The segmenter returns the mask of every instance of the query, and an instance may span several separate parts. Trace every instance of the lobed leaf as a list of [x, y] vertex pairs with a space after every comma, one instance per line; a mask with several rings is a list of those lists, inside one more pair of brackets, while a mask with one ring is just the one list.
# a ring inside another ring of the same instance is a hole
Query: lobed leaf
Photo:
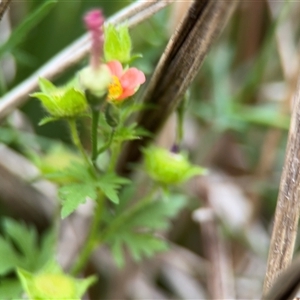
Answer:
[[85, 183], [74, 183], [76, 184], [72, 184], [65, 186], [61, 187], [59, 190], [59, 196], [62, 201], [62, 206], [61, 217], [64, 218], [66, 217], [76, 210], [79, 205], [84, 203], [86, 202], [86, 198], [88, 197], [92, 199], [96, 199], [97, 195], [96, 189], [94, 185], [93, 184]]

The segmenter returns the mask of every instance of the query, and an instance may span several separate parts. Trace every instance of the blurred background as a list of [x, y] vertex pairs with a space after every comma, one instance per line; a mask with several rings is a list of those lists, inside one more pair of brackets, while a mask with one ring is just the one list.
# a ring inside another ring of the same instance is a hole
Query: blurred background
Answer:
[[[94, 256], [90, 271], [99, 273], [100, 281], [91, 291], [90, 299], [258, 299], [261, 295], [266, 266], [272, 224], [285, 152], [292, 100], [297, 81], [299, 65], [298, 44], [300, 3], [296, 1], [242, 1], [219, 38], [213, 45], [189, 91], [189, 103], [184, 122], [184, 135], [182, 147], [188, 154], [193, 163], [206, 167], [209, 171], [207, 176], [194, 179], [179, 189], [189, 197], [188, 205], [172, 223], [172, 228], [163, 234], [171, 241], [170, 251], [138, 264], [129, 259], [124, 269], [120, 270], [115, 266], [107, 249], [101, 249]], [[44, 156], [52, 145], [71, 144], [65, 124], [58, 122], [37, 126], [38, 122], [45, 114], [37, 100], [31, 98], [27, 103], [0, 123], [0, 220], [9, 216], [35, 226], [40, 233], [47, 229], [51, 221], [55, 199], [55, 187], [45, 181], [37, 183], [33, 180], [38, 174], [34, 167], [37, 163], [36, 152]], [[44, 1], [25, 0], [13, 2], [0, 23], [0, 96], [19, 84], [61, 50], [85, 32], [82, 20], [83, 14], [91, 8], [101, 7], [107, 17], [134, 1], [60, 1], [33, 26], [30, 20]], [[134, 52], [143, 54], [143, 58], [135, 61], [149, 79], [168, 41], [191, 1], [176, 1], [172, 5], [131, 30]], [[175, 124], [173, 116], [158, 138], [158, 143], [170, 147], [174, 141]], [[87, 61], [82, 61], [56, 79], [55, 83], [64, 83], [78, 69], [85, 65]], [[87, 124], [82, 123], [80, 128], [84, 142], [89, 148], [89, 142], [85, 137]], [[9, 39], [15, 31], [13, 42]], [[300, 246], [297, 239], [296, 250]], [[35, 203], [29, 200], [38, 199]]]

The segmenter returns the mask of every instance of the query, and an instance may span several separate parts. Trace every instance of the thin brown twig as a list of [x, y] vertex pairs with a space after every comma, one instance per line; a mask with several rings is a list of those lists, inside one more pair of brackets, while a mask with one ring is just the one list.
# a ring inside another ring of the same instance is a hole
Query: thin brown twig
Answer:
[[[143, 102], [156, 108], [152, 110], [142, 111], [138, 117], [138, 122], [140, 126], [152, 133], [156, 134], [160, 129], [170, 115], [176, 108], [182, 99], [185, 93], [198, 71], [212, 44], [218, 36], [227, 22], [239, 0], [215, 0], [213, 1], [206, 0], [202, 1], [194, 1], [181, 25], [178, 30], [171, 39], [158, 65], [144, 94]], [[145, 138], [140, 140], [136, 140], [129, 143], [123, 152], [117, 169], [121, 173], [127, 173], [129, 164], [138, 161], [141, 154], [139, 149], [150, 140]]]
[[[16, 108], [26, 102], [28, 98], [28, 94], [32, 93], [38, 86], [38, 77], [44, 77], [48, 79], [52, 79], [77, 63], [87, 55], [90, 48], [90, 41], [87, 33], [80, 38], [59, 53], [27, 79], [4, 96], [0, 102], [0, 120], [4, 118]], [[107, 19], [107, 22], [115, 24], [121, 23], [125, 21], [129, 27], [133, 27], [139, 23], [147, 19], [157, 12], [173, 2], [175, 0], [169, 0], [147, 1], [140, 0], [130, 5], [111, 17]]]
[[3, 16], [8, 8], [10, 3], [13, 0], [2, 0], [0, 4], [0, 21], [1, 21]]

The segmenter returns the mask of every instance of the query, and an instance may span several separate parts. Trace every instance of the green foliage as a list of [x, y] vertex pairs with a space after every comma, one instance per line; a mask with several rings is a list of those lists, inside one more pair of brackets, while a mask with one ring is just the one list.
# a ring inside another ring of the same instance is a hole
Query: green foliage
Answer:
[[260, 106], [252, 107], [244, 105], [242, 106], [237, 106], [237, 108], [234, 117], [241, 122], [247, 123], [260, 126], [278, 128], [278, 129], [287, 130], [289, 129], [290, 117], [281, 113], [276, 110], [276, 107], [272, 106], [264, 107], [258, 107]]
[[116, 204], [119, 203], [118, 191], [122, 185], [128, 184], [130, 180], [120, 177], [113, 173], [102, 174], [98, 177], [88, 171], [85, 166], [78, 163], [74, 163], [63, 170], [48, 175], [47, 177], [57, 182], [68, 179], [70, 184], [62, 186], [59, 190], [59, 196], [62, 201], [62, 210], [61, 215], [63, 219], [76, 210], [79, 205], [85, 203], [87, 197], [96, 200], [98, 191], [102, 191], [107, 198]]
[[6, 219], [3, 224], [4, 226], [4, 237], [0, 237], [0, 275], [6, 275], [8, 272], [13, 271], [16, 266], [22, 267], [34, 271], [40, 268], [48, 261], [52, 254], [53, 246], [53, 232], [46, 233], [38, 247], [38, 238], [36, 230], [32, 227], [27, 227], [11, 219]]
[[46, 16], [58, 1], [56, 0], [49, 0], [43, 4], [35, 11], [30, 15], [16, 28], [14, 30], [10, 36], [7, 41], [0, 46], [0, 57], [2, 57], [5, 53], [12, 52], [14, 51], [15, 47], [19, 45], [26, 37], [27, 39], [28, 34], [32, 29], [36, 27], [39, 22]]
[[79, 205], [85, 203], [87, 197], [91, 198], [91, 199], [95, 200], [97, 196], [97, 192], [94, 185], [93, 184], [85, 183], [77, 183], [73, 184], [72, 184], [64, 186], [59, 189], [59, 196], [62, 201], [62, 206], [61, 217], [64, 218], [66, 217], [76, 210]]
[[72, 162], [72, 163], [67, 166], [63, 169], [56, 172], [49, 173], [46, 177], [51, 180], [59, 181], [61, 180], [65, 180], [66, 177], [70, 183], [79, 182], [77, 183], [84, 182], [89, 182], [94, 180], [95, 178], [87, 169], [85, 165], [82, 164], [75, 161]]
[[171, 195], [169, 198], [152, 201], [151, 197], [145, 199], [130, 207], [124, 206], [122, 208], [113, 219], [107, 221], [111, 222], [106, 233], [104, 234], [105, 240], [110, 246], [117, 265], [122, 266], [124, 265], [123, 249], [124, 245], [128, 248], [133, 258], [138, 261], [144, 257], [150, 257], [156, 253], [161, 251], [168, 250], [168, 243], [154, 232], [157, 230], [166, 230], [169, 226], [169, 219], [175, 217], [179, 211], [183, 208], [186, 203], [186, 198], [181, 195]]
[[123, 63], [128, 63], [131, 57], [131, 40], [128, 29], [128, 25], [121, 25], [117, 27], [111, 24], [110, 24], [105, 27], [105, 33], [104, 52], [105, 60], [108, 61], [117, 60]]
[[96, 186], [98, 186], [102, 191], [108, 199], [117, 204], [119, 203], [119, 200], [118, 191], [121, 187], [123, 185], [130, 183], [130, 180], [120, 177], [113, 173], [109, 173], [100, 177], [100, 179], [96, 182]]
[[119, 127], [116, 131], [114, 136], [114, 140], [119, 143], [121, 143], [125, 141], [140, 139], [142, 135], [145, 135], [145, 131], [144, 131], [139, 128], [138, 128], [136, 123], [133, 123], [125, 127]]
[[20, 283], [17, 279], [0, 279], [0, 298], [1, 300], [20, 299], [20, 296], [22, 292], [22, 287]]
[[21, 289], [20, 284], [17, 280], [12, 278], [8, 279], [2, 279], [1, 276], [7, 275], [16, 270], [17, 267], [25, 268], [34, 272], [40, 269], [52, 258], [54, 249], [54, 239], [53, 232], [49, 232], [43, 236], [39, 244], [36, 230], [32, 227], [27, 227], [22, 224], [10, 219], [5, 219], [3, 226], [4, 236], [0, 237], [0, 299], [7, 299], [4, 297], [15, 297], [19, 296]]

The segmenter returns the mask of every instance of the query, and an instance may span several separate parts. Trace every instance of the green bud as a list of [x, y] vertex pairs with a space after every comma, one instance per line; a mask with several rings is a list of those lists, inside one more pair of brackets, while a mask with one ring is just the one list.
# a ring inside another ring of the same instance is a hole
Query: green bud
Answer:
[[30, 300], [49, 300], [66, 299], [79, 300], [91, 284], [93, 284], [96, 280], [96, 278], [92, 276], [82, 280], [77, 279], [67, 275], [63, 273], [61, 269], [54, 271], [46, 271], [42, 273], [37, 274], [33, 274], [22, 269], [18, 269], [17, 272], [23, 288]]
[[120, 118], [120, 113], [118, 107], [117, 108], [114, 104], [108, 103], [106, 107], [105, 113], [105, 117], [107, 122], [111, 127], [115, 127], [119, 124]]
[[58, 118], [62, 118], [73, 117], [83, 114], [87, 109], [87, 102], [83, 92], [76, 88], [71, 86], [66, 88], [60, 87], [61, 88], [56, 87], [50, 82], [44, 78], [40, 78], [39, 82], [42, 92], [34, 93], [30, 95], [39, 99], [42, 103], [45, 109], [53, 116]]
[[121, 25], [116, 28], [111, 24], [110, 24], [104, 28], [104, 32], [105, 36], [104, 45], [104, 55], [107, 62], [114, 60], [118, 60], [122, 63], [128, 63], [131, 58], [131, 39], [129, 34], [128, 25]]
[[196, 175], [203, 175], [206, 170], [197, 166], [191, 165], [185, 156], [181, 154], [173, 153], [165, 149], [152, 146], [143, 151], [144, 155], [146, 171], [152, 179], [163, 184], [176, 184], [181, 183]]
[[76, 295], [76, 288], [75, 283], [73, 279], [67, 276], [59, 274], [42, 274], [36, 276], [33, 281], [34, 293], [33, 298], [48, 299], [46, 298], [55, 299], [80, 299]]
[[81, 158], [73, 152], [64, 147], [60, 145], [59, 146], [55, 146], [50, 149], [44, 157], [36, 157], [35, 162], [38, 167], [43, 175], [53, 182], [60, 184], [64, 184], [72, 182], [74, 179], [68, 175], [54, 176], [53, 175], [71, 166], [74, 162], [81, 163]]
[[110, 71], [108, 67], [106, 65], [102, 64], [96, 70], [89, 66], [83, 69], [79, 72], [79, 80], [80, 84], [84, 90], [89, 90], [89, 92], [97, 97], [102, 97], [107, 93], [109, 84], [110, 84], [112, 80], [112, 76]]

